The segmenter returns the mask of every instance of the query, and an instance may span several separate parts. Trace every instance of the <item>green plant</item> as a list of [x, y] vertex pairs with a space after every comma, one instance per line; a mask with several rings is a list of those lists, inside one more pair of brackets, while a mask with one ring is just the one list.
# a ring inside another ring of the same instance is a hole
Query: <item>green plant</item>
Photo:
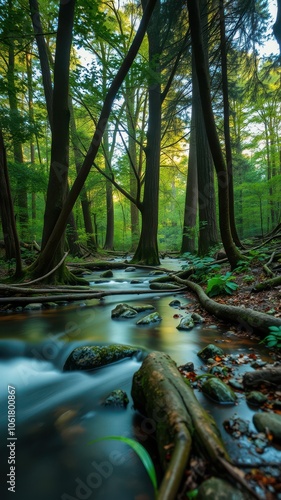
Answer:
[[208, 280], [207, 285], [206, 293], [211, 297], [216, 296], [223, 293], [232, 294], [238, 287], [238, 286], [234, 281], [233, 283], [233, 278], [231, 272], [227, 272], [224, 276], [222, 275], [217, 275], [212, 278]]
[[268, 346], [266, 347], [276, 347], [280, 348], [281, 346], [281, 326], [277, 327], [278, 326], [270, 326], [269, 329], [271, 333], [264, 338], [260, 343], [264, 343]]
[[187, 258], [188, 264], [184, 264], [181, 269], [185, 270], [190, 268], [194, 268], [194, 272], [192, 276], [198, 280], [203, 280], [207, 275], [220, 268], [220, 267], [216, 262], [213, 257], [207, 256], [203, 257], [199, 257], [188, 252], [181, 257]]
[[146, 449], [139, 442], [127, 437], [121, 436], [105, 436], [107, 437], [100, 438], [89, 442], [88, 444], [93, 444], [105, 440], [115, 440], [120, 441], [128, 445], [136, 452], [145, 468], [154, 487], [155, 497], [157, 493], [157, 478], [155, 468], [150, 456]]
[[242, 278], [243, 282], [248, 283], [253, 283], [251, 282], [255, 281], [255, 277], [252, 275], [246, 275]]

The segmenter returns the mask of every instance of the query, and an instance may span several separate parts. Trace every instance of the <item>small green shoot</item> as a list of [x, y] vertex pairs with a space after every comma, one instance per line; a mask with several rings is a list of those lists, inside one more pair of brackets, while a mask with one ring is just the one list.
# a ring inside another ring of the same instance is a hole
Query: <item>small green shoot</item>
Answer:
[[268, 346], [266, 347], [276, 347], [280, 348], [281, 346], [281, 326], [277, 327], [278, 326], [270, 326], [269, 329], [271, 333], [264, 338], [260, 343], [264, 343]]
[[128, 445], [136, 452], [140, 459], [147, 472], [152, 483], [154, 488], [155, 497], [157, 493], [157, 478], [155, 468], [150, 456], [146, 449], [138, 442], [130, 438], [122, 436], [105, 436], [107, 437], [100, 438], [89, 442], [88, 445], [93, 444], [101, 441], [108, 440], [115, 440], [120, 441]]
[[227, 272], [224, 276], [222, 275], [217, 275], [212, 278], [208, 280], [206, 292], [209, 297], [213, 297], [222, 294], [226, 293], [230, 295], [238, 288], [238, 286], [234, 281], [233, 283], [233, 278], [231, 272]]

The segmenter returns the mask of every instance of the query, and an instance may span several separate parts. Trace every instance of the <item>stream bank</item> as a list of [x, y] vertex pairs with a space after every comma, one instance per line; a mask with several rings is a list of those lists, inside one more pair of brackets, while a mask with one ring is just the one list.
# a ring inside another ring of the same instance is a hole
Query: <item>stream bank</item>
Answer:
[[[113, 496], [121, 500], [134, 499], [141, 495], [147, 499], [153, 499], [153, 491], [142, 465], [132, 451], [122, 443], [108, 442], [93, 446], [87, 446], [89, 441], [102, 436], [116, 434], [136, 438], [148, 446], [155, 459], [154, 440], [148, 420], [134, 411], [130, 394], [132, 376], [140, 366], [140, 360], [124, 361], [92, 373], [61, 373], [64, 362], [72, 350], [77, 346], [116, 343], [142, 346], [146, 349], [167, 352], [179, 366], [191, 361], [194, 365], [194, 372], [201, 373], [206, 370], [206, 365], [197, 355], [198, 351], [208, 344], [213, 343], [223, 348], [226, 354], [231, 354], [241, 359], [248, 357], [248, 362], [233, 364], [237, 375], [251, 369], [249, 355], [254, 353], [266, 361], [270, 360], [267, 349], [249, 338], [241, 338], [227, 328], [219, 329], [215, 323], [202, 324], [186, 332], [177, 330], [180, 314], [184, 314], [185, 309], [176, 309], [169, 305], [172, 299], [178, 298], [184, 307], [191, 308], [192, 302], [183, 294], [173, 294], [157, 295], [156, 291], [143, 296], [124, 296], [121, 301], [132, 304], [151, 303], [162, 317], [162, 322], [146, 327], [136, 325], [136, 319], [116, 320], [111, 319], [111, 311], [121, 300], [118, 296], [97, 300], [74, 303], [52, 309], [22, 311], [14, 315], [5, 314], [0, 316], [1, 358], [1, 384], [4, 399], [7, 385], [15, 385], [17, 392], [17, 430], [19, 438], [17, 453], [17, 489], [15, 497], [20, 500], [80, 498], [84, 490], [84, 497], [107, 500]], [[238, 401], [236, 405], [220, 406], [205, 398], [198, 385], [195, 393], [201, 404], [213, 415], [228, 449], [237, 461], [244, 459], [250, 450], [249, 459], [258, 466], [281, 459], [278, 448], [269, 447], [260, 455], [245, 436], [242, 441], [235, 441], [223, 426], [224, 420], [231, 420], [236, 413], [244, 420], [249, 420], [250, 430], [255, 431], [252, 421], [256, 408], [249, 407], [242, 393], [238, 393]], [[87, 276], [95, 289], [112, 289], [119, 290], [137, 287], [147, 288], [151, 275], [142, 270], [127, 272], [123, 270], [114, 270], [113, 277], [101, 283], [100, 272]], [[125, 390], [129, 397], [129, 404], [126, 410], [102, 409], [99, 402], [113, 390], [118, 388]], [[5, 447], [7, 413], [5, 407], [1, 407], [0, 423], [3, 440], [1, 444]], [[4, 452], [2, 470], [7, 471], [6, 457]], [[84, 481], [90, 474], [92, 479], [91, 487]], [[1, 498], [8, 498], [5, 489]]]

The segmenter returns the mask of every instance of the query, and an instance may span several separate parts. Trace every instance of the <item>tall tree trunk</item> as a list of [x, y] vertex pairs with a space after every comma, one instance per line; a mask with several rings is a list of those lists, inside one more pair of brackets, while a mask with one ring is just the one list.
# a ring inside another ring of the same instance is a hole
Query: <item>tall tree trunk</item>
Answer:
[[110, 113], [114, 99], [130, 68], [136, 56], [143, 39], [156, 2], [158, 0], [149, 0], [147, 7], [144, 13], [137, 32], [133, 42], [120, 68], [112, 82], [105, 98], [98, 122], [89, 148], [80, 170], [72, 186], [53, 230], [43, 250], [37, 260], [32, 272], [43, 267], [52, 259], [60, 244], [67, 222], [68, 217], [78, 197], [90, 171], [97, 154]]
[[[198, 252], [200, 256], [206, 255], [212, 247], [216, 245], [218, 241], [216, 214], [216, 207], [214, 183], [214, 168], [212, 156], [209, 145], [202, 109], [194, 57], [192, 55], [192, 91], [195, 122], [196, 136], [198, 191], [199, 225]], [[203, 45], [206, 61], [208, 61], [208, 8], [206, 0], [200, 0], [200, 13], [202, 25], [202, 30], [204, 34], [203, 39]]]
[[181, 249], [181, 253], [189, 252], [193, 254], [196, 250], [195, 234], [197, 213], [198, 193], [197, 165], [196, 142], [196, 133], [193, 106], [192, 111], [190, 135], [189, 150], [188, 168], [186, 190], [185, 205], [184, 214], [183, 233]]
[[6, 260], [16, 259], [16, 269], [15, 276], [17, 277], [21, 275], [22, 271], [22, 266], [19, 240], [17, 232], [14, 211], [7, 166], [6, 152], [3, 137], [2, 131], [0, 128], [0, 189], [1, 193], [0, 200], [0, 209], [4, 239]]
[[[28, 85], [28, 105], [29, 119], [31, 124], [34, 125], [34, 120], [33, 97], [33, 93], [32, 70], [32, 57], [30, 52], [26, 52], [26, 66]], [[31, 211], [32, 221], [36, 221], [36, 193], [32, 187], [31, 200]], [[35, 164], [35, 150], [34, 135], [32, 134], [30, 141], [30, 162], [32, 166]]]
[[233, 242], [230, 226], [229, 209], [228, 184], [228, 178], [226, 165], [223, 156], [217, 132], [212, 106], [209, 80], [202, 39], [202, 35], [199, 8], [197, 2], [193, 0], [187, 0], [189, 14], [192, 44], [199, 87], [201, 102], [207, 135], [217, 174], [218, 180], [219, 212], [220, 231], [223, 244], [229, 261], [232, 268], [235, 268], [239, 260], [244, 260], [243, 256]]
[[[95, 237], [93, 225], [90, 210], [91, 203], [89, 202], [87, 191], [85, 186], [82, 187], [80, 196], [82, 211], [83, 215], [84, 225], [87, 237], [87, 244], [94, 252], [97, 248], [97, 243]], [[76, 125], [71, 97], [70, 96], [69, 101], [70, 117], [71, 137], [76, 169], [76, 173], [78, 174], [81, 168], [83, 161], [82, 155], [79, 146]]]
[[[60, 2], [56, 47], [54, 74], [53, 106], [52, 133], [51, 162], [44, 220], [44, 225], [42, 243], [42, 251], [46, 246], [51, 234], [63, 207], [67, 193], [68, 179], [69, 153], [69, 129], [70, 115], [68, 105], [70, 52], [72, 40], [72, 32], [74, 13], [75, 0], [70, 0], [66, 3]], [[37, 262], [34, 274], [40, 276], [53, 269], [62, 258], [64, 251], [65, 240], [64, 235], [65, 228], [64, 226], [59, 243], [56, 249], [48, 259], [44, 259], [42, 252]], [[61, 266], [56, 275], [59, 280], [64, 280], [63, 274], [64, 270]]]
[[52, 105], [53, 93], [51, 75], [48, 53], [48, 51], [43, 32], [39, 9], [38, 2], [37, 0], [29, 0], [30, 11], [34, 32], [36, 36], [36, 41], [38, 49], [42, 76], [43, 82], [43, 87], [44, 91], [47, 110], [49, 122], [52, 129]]
[[[113, 188], [112, 184], [110, 180], [106, 179], [106, 234], [105, 238], [104, 249], [110, 250], [114, 250], [114, 213], [113, 192]], [[104, 159], [105, 163], [105, 172], [108, 177], [112, 176], [111, 162], [112, 156], [112, 151], [110, 151], [109, 144], [108, 127], [106, 127], [103, 138]]]
[[[143, 202], [141, 207], [142, 225], [140, 238], [138, 246], [133, 258], [133, 262], [142, 262], [149, 265], [156, 265], [160, 264], [157, 239], [158, 223], [159, 180], [160, 162], [161, 128], [161, 94], [159, 57], [160, 53], [160, 32], [159, 28], [160, 8], [160, 1], [158, 0], [152, 18], [147, 30], [149, 45], [149, 62], [151, 70], [149, 92], [149, 110], [146, 151], [146, 165]], [[147, 4], [147, 0], [142, 1], [143, 9]]]
[[[126, 86], [126, 113], [128, 136], [128, 150], [130, 166], [130, 194], [134, 199], [138, 199], [138, 187], [139, 179], [137, 179], [137, 160], [136, 137], [136, 123], [135, 98], [133, 86], [130, 81], [127, 89]], [[131, 252], [136, 250], [140, 235], [139, 228], [139, 210], [135, 203], [130, 202], [131, 239]]]
[[230, 132], [230, 113], [228, 89], [228, 81], [227, 58], [225, 27], [224, 0], [219, 0], [220, 22], [220, 37], [221, 59], [222, 81], [223, 100], [224, 116], [224, 132], [225, 146], [226, 160], [228, 175], [229, 205], [230, 226], [234, 243], [239, 247], [242, 247], [237, 231], [236, 227], [234, 207], [234, 195], [233, 172], [232, 150]]

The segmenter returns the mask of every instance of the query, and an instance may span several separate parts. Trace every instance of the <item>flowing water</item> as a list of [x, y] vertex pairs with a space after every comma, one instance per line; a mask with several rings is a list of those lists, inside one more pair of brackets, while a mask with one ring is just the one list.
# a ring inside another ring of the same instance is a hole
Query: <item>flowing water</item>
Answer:
[[[168, 304], [175, 297], [171, 294], [159, 295], [155, 292], [143, 295], [110, 296], [103, 300], [94, 300], [42, 310], [35, 310], [0, 315], [0, 359], [1, 402], [0, 415], [1, 458], [1, 499], [32, 500], [83, 500], [87, 499], [106, 500], [148, 500], [153, 498], [153, 489], [141, 462], [133, 450], [124, 443], [112, 440], [88, 443], [106, 436], [123, 436], [135, 438], [148, 447], [154, 446], [151, 422], [135, 413], [130, 395], [133, 374], [140, 367], [141, 361], [137, 359], [128, 360], [87, 373], [62, 371], [65, 360], [74, 348], [81, 345], [101, 345], [116, 343], [141, 346], [148, 350], [166, 351], [179, 365], [191, 360], [198, 369], [202, 364], [196, 353], [207, 344], [224, 340], [224, 333], [210, 327], [196, 327], [187, 333], [176, 330], [179, 319], [173, 318], [177, 311]], [[120, 301], [135, 304], [151, 303], [163, 318], [160, 323], [150, 327], [136, 326], [136, 319], [111, 320], [111, 311]], [[126, 290], [147, 289], [150, 277], [147, 272], [138, 270], [131, 274], [119, 269], [108, 283], [95, 283], [99, 273], [87, 276], [95, 289]], [[222, 421], [237, 412], [244, 418], [251, 418], [252, 411], [241, 398], [237, 407], [223, 407], [211, 403], [198, 393], [199, 400], [214, 416], [227, 443], [229, 439], [222, 427]], [[112, 390], [125, 389], [130, 399], [127, 409], [113, 409], [102, 407], [101, 402]], [[233, 337], [231, 343], [219, 344], [228, 352], [246, 352], [254, 345], [248, 340], [243, 341]], [[16, 423], [8, 426], [8, 401], [16, 404]], [[189, 302], [183, 295], [176, 295], [184, 305]], [[138, 278], [142, 283], [130, 284], [132, 278]], [[14, 494], [12, 482], [14, 471], [16, 483]], [[7, 434], [9, 430], [15, 431], [15, 435]], [[175, 266], [174, 260], [170, 265]]]

